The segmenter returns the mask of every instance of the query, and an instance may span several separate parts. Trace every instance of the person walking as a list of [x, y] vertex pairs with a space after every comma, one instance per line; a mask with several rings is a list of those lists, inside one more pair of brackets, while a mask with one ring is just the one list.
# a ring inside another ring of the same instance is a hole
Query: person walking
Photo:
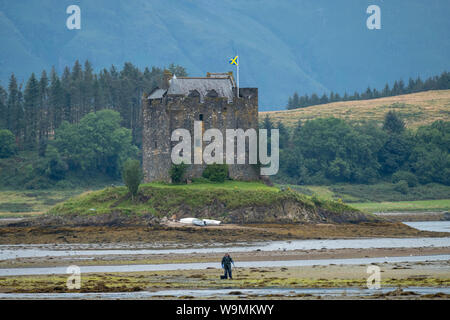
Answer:
[[227, 252], [222, 259], [222, 261], [221, 263], [224, 270], [224, 277], [223, 275], [222, 279], [226, 279], [229, 277], [231, 280], [232, 278], [232, 269], [231, 265], [232, 263], [234, 268], [235, 267], [234, 262], [230, 255]]

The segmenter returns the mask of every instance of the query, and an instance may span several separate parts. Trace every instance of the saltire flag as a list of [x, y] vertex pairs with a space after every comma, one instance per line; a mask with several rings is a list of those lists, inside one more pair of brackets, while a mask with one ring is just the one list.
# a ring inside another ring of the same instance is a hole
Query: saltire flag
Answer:
[[232, 66], [234, 63], [234, 65], [238, 66], [238, 56], [235, 56], [235, 57], [229, 60], [229, 62]]

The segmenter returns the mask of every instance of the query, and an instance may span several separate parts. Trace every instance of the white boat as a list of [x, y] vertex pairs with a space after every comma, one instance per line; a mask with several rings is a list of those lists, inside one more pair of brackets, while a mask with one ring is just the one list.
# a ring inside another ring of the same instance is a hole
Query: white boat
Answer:
[[180, 223], [189, 224], [194, 224], [194, 221], [198, 220], [199, 222], [200, 220], [196, 218], [182, 218], [184, 219], [180, 219]]
[[221, 223], [221, 221], [217, 220], [207, 219], [203, 219], [203, 221], [205, 224], [206, 225], [220, 225]]
[[205, 226], [206, 224], [203, 220], [197, 219], [195, 221], [194, 219], [192, 223], [195, 225], [200, 226]]
[[180, 219], [180, 223], [189, 224], [200, 226], [215, 225], [220, 225], [221, 223], [221, 221], [217, 220], [207, 219], [189, 218], [182, 218], [184, 219]]

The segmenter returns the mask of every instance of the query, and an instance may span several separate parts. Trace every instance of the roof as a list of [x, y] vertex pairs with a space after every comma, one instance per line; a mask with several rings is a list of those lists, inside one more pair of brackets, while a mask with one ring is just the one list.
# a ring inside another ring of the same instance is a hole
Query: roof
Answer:
[[160, 99], [164, 96], [167, 91], [168, 90], [157, 88], [156, 89], [152, 91], [152, 92], [148, 97], [148, 99]]
[[230, 103], [233, 99], [233, 83], [230, 77], [200, 77], [196, 78], [182, 77], [178, 78], [174, 77], [170, 80], [169, 90], [168, 88], [167, 94], [172, 95], [181, 95], [188, 96], [192, 90], [197, 90], [200, 95], [200, 99], [202, 102], [204, 98], [210, 90], [215, 90], [219, 97], [226, 97]]

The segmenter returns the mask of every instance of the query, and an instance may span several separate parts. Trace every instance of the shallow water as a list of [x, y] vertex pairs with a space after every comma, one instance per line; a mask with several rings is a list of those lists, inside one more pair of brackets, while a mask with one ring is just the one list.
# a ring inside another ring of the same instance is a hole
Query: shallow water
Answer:
[[[248, 268], [253, 267], [257, 268], [262, 267], [286, 267], [309, 266], [318, 265], [325, 266], [334, 264], [337, 265], [355, 265], [360, 264], [383, 263], [411, 262], [432, 261], [450, 261], [450, 255], [433, 255], [429, 256], [415, 256], [393, 257], [358, 258], [346, 259], [328, 259], [306, 260], [267, 261], [247, 261], [236, 263], [236, 267]], [[220, 263], [211, 262], [209, 263], [183, 263], [161, 264], [129, 265], [83, 266], [80, 267], [82, 273], [140, 272], [151, 271], [184, 270], [203, 270], [207, 268], [214, 268], [221, 269]], [[65, 274], [67, 267], [44, 267], [42, 268], [18, 268], [0, 269], [0, 276], [36, 275]]]
[[450, 221], [422, 221], [418, 222], [402, 222], [405, 224], [416, 229], [425, 231], [442, 232], [450, 232]]
[[[175, 297], [190, 296], [200, 298], [208, 298], [244, 296], [252, 295], [257, 296], [274, 295], [293, 296], [301, 294], [309, 294], [315, 296], [335, 296], [339, 297], [362, 296], [368, 296], [376, 294], [385, 293], [395, 290], [395, 288], [389, 287], [377, 289], [355, 288], [348, 287], [349, 288], [275, 288], [253, 289], [215, 289], [193, 290], [165, 290], [152, 292], [146, 291], [133, 292], [97, 293], [0, 293], [0, 299], [142, 299], [156, 297]], [[450, 288], [422, 287], [410, 287], [402, 289], [405, 291], [411, 291], [417, 294], [431, 294], [441, 292], [446, 294], [450, 294]]]
[[[354, 249], [379, 248], [391, 248], [440, 247], [450, 247], [450, 237], [443, 238], [379, 238], [357, 239], [296, 240], [288, 241], [275, 241], [262, 243], [258, 243], [246, 246], [234, 246], [206, 247], [175, 249], [139, 249], [135, 250], [131, 249], [109, 250], [102, 249], [84, 250], [61, 250], [44, 248], [24, 245], [18, 246], [0, 245], [0, 260], [4, 260], [29, 257], [50, 257], [112, 255], [166, 254], [177, 253], [216, 253], [231, 252], [270, 251], [304, 250], [337, 249], [349, 248]], [[65, 245], [65, 248], [70, 248], [70, 245]]]

